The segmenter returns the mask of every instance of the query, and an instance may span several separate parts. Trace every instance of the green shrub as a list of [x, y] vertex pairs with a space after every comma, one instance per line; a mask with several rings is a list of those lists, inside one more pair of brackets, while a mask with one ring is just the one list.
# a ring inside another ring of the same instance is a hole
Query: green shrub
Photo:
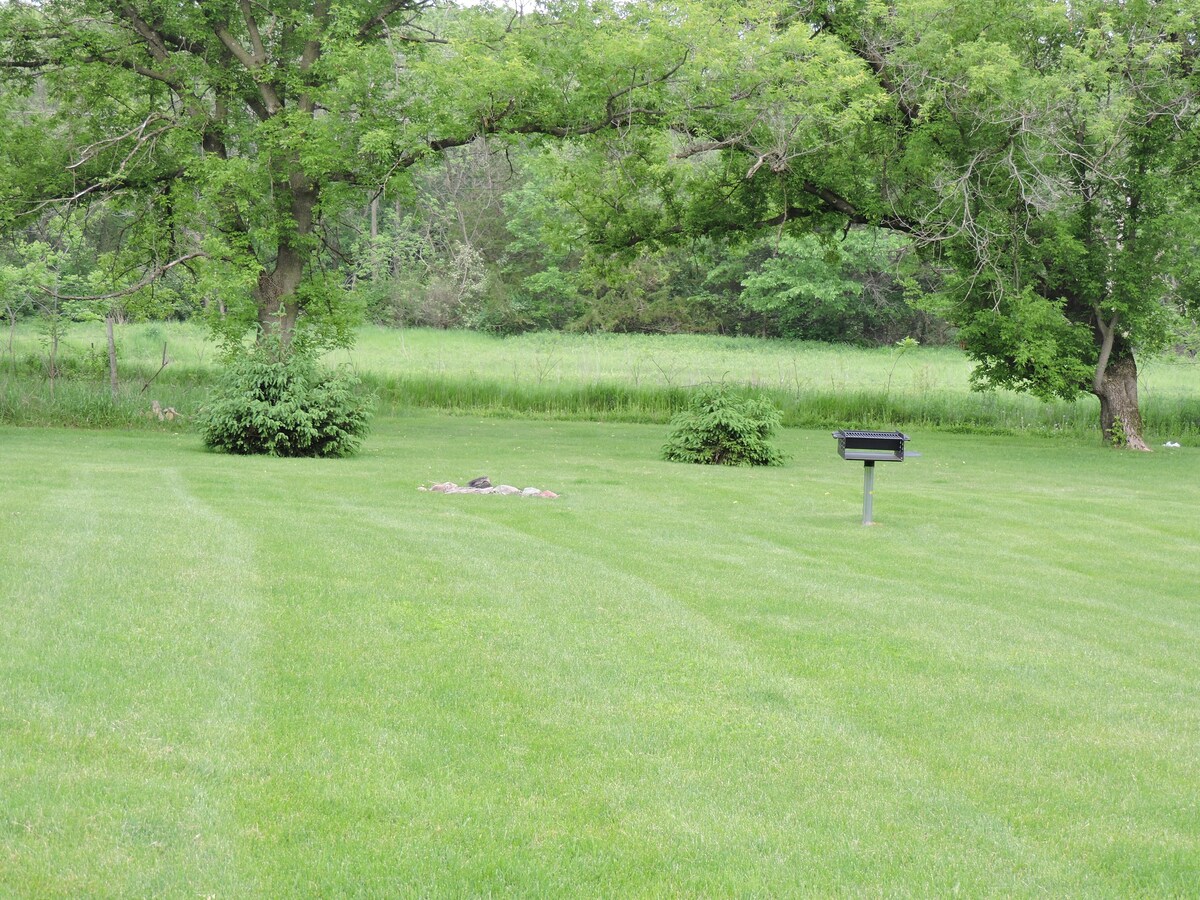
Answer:
[[211, 448], [235, 454], [264, 454], [283, 457], [337, 457], [355, 453], [368, 425], [368, 401], [358, 390], [359, 380], [341, 371], [321, 370], [311, 352], [257, 347], [234, 358], [220, 377], [214, 397], [199, 418], [204, 443]]
[[686, 408], [671, 420], [673, 429], [663, 449], [663, 457], [670, 461], [743, 466], [758, 465], [782, 465], [784, 456], [767, 441], [781, 422], [781, 410], [765, 399], [735, 395], [724, 386], [710, 386], [697, 390]]

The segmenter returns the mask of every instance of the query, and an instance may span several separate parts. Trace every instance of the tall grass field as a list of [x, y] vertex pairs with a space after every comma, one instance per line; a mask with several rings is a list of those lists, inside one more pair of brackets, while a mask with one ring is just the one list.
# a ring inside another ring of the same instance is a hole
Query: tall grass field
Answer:
[[[339, 462], [228, 457], [204, 453], [195, 434], [0, 427], [0, 895], [18, 897], [526, 896], [531, 897], [936, 896], [1193, 897], [1200, 878], [1200, 450], [1116, 453], [1085, 440], [914, 431], [909, 460], [877, 466], [874, 528], [861, 527], [862, 467], [839, 459], [828, 430], [785, 430], [786, 467], [743, 471], [659, 462], [662, 426], [418, 414], [380, 417], [362, 455]], [[419, 486], [486, 474], [497, 482], [555, 490], [559, 499], [432, 494]]]
[[[1007, 391], [971, 392], [969, 360], [956, 348], [862, 348], [801, 342], [703, 336], [533, 334], [504, 338], [469, 332], [362, 328], [352, 350], [330, 353], [328, 362], [354, 369], [377, 398], [381, 413], [430, 408], [462, 414], [589, 421], [664, 422], [685, 403], [690, 387], [715, 381], [741, 385], [767, 396], [782, 409], [786, 426], [909, 427], [970, 432], [1063, 434], [1094, 437], [1098, 432], [1098, 402], [1091, 396], [1072, 402], [1046, 403]], [[150, 424], [147, 414], [152, 400], [181, 412], [184, 425], [204, 403], [220, 352], [199, 326], [161, 323], [119, 326], [117, 339], [122, 385], [117, 404], [109, 399], [102, 324], [73, 325], [62, 340], [58, 360], [67, 375], [52, 386], [45, 380], [47, 345], [32, 326], [21, 326], [6, 340], [0, 362], [0, 422], [26, 425], [71, 423], [97, 426]], [[1200, 360], [1171, 354], [1140, 359], [1140, 392], [1148, 437], [1157, 442], [1200, 436]], [[161, 368], [164, 346], [170, 365]]]

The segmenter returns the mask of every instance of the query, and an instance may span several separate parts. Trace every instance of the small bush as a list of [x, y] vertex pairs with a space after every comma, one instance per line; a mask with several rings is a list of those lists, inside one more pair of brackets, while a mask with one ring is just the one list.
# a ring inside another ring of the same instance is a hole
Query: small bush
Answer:
[[758, 465], [782, 465], [784, 456], [767, 441], [781, 422], [781, 411], [767, 400], [749, 397], [738, 397], [723, 386], [712, 386], [697, 390], [686, 408], [671, 420], [673, 430], [663, 448], [663, 457], [670, 461], [743, 466]]
[[284, 457], [335, 457], [355, 453], [368, 426], [368, 401], [357, 391], [359, 380], [342, 372], [321, 370], [311, 352], [296, 350], [281, 352], [259, 347], [232, 360], [220, 378], [214, 397], [199, 417], [203, 440], [208, 447], [235, 454], [262, 454]]

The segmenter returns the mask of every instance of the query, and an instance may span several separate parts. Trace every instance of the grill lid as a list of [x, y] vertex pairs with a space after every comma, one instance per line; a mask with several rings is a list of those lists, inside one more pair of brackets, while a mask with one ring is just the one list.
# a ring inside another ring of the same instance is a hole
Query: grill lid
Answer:
[[888, 439], [907, 441], [909, 437], [901, 432], [895, 431], [875, 431], [853, 430], [840, 430], [832, 434], [837, 438], [865, 438]]

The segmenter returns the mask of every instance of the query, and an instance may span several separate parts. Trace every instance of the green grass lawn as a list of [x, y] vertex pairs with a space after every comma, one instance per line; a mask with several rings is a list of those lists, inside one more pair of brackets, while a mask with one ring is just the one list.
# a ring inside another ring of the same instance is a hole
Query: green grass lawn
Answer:
[[[203, 452], [195, 435], [0, 428], [0, 896], [777, 896], [797, 894], [1191, 896], [1200, 878], [1200, 450], [1120, 454], [1081, 442], [916, 433], [909, 447], [923, 456], [876, 470], [875, 528], [860, 527], [862, 466], [838, 460], [829, 432], [790, 430], [780, 439], [792, 462], [772, 471], [701, 468], [657, 462], [663, 427], [423, 416], [380, 419], [361, 456], [334, 462], [221, 457]], [[477, 476], [560, 491], [558, 500], [420, 493], [419, 484]]]

